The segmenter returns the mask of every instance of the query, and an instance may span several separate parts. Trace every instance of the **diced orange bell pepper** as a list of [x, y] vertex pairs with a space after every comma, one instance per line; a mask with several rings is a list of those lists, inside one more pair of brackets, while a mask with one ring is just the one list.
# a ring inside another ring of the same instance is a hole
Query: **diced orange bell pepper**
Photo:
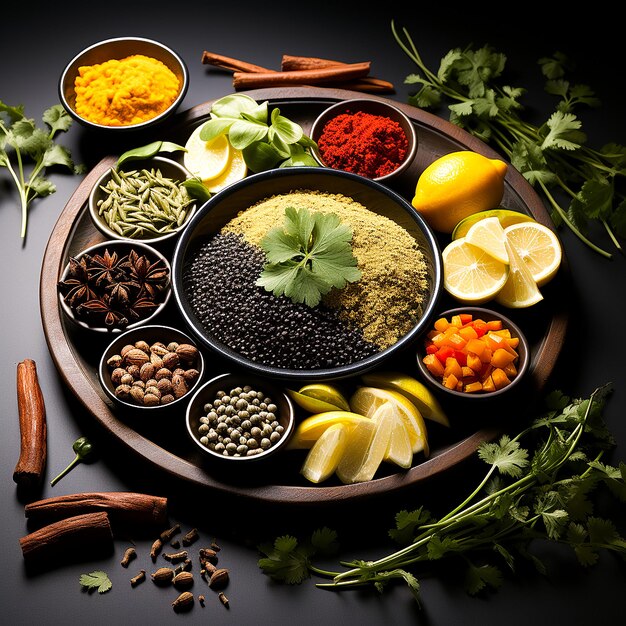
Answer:
[[463, 376], [462, 369], [456, 358], [450, 357], [446, 360], [443, 377], [454, 375], [458, 379]]
[[446, 318], [442, 317], [442, 318], [437, 319], [434, 324], [434, 329], [438, 331], [439, 332], [443, 332], [448, 328], [449, 324], [448, 320]]
[[470, 325], [463, 327], [459, 329], [458, 334], [462, 337], [467, 341], [471, 339], [475, 339], [478, 338], [478, 334], [474, 328]]
[[444, 376], [443, 380], [443, 384], [445, 388], [452, 389], [456, 389], [459, 381], [456, 376], [452, 374], [448, 376]]
[[467, 365], [475, 372], [479, 372], [482, 368], [483, 364], [479, 357], [471, 352], [467, 354]]
[[475, 355], [479, 357], [484, 351], [487, 346], [485, 342], [480, 339], [470, 339], [465, 346], [466, 351]]
[[483, 386], [481, 382], [477, 381], [464, 386], [464, 390], [465, 392], [470, 393], [475, 393], [479, 392], [483, 390]]
[[486, 392], [492, 392], [496, 390], [493, 380], [491, 376], [489, 376], [483, 381], [482, 386], [482, 390]]
[[504, 371], [500, 368], [496, 368], [492, 371], [491, 376], [496, 390], [502, 389], [511, 383], [511, 380], [507, 376]]
[[440, 360], [433, 354], [429, 354], [431, 355], [427, 355], [423, 358], [423, 362], [431, 373], [434, 376], [438, 378], [442, 376], [444, 371], [444, 367]]
[[513, 362], [516, 358], [514, 354], [503, 348], [499, 348], [494, 351], [491, 359], [491, 363], [495, 368], [499, 368], [503, 369], [509, 364]]

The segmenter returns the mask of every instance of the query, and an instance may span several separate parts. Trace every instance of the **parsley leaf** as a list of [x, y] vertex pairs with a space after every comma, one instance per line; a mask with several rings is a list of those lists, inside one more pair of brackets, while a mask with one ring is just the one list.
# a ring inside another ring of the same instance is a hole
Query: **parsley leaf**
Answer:
[[102, 594], [108, 591], [112, 588], [112, 583], [106, 573], [102, 571], [94, 571], [88, 574], [82, 574], [79, 579], [80, 585], [91, 591], [92, 590], [97, 589], [98, 593]]
[[256, 284], [279, 296], [284, 295], [296, 303], [303, 303], [311, 307], [318, 306], [322, 296], [333, 288], [342, 289], [349, 282], [355, 282], [360, 278], [361, 274], [351, 248], [352, 231], [350, 227], [342, 223], [337, 215], [332, 213], [310, 212], [307, 208], [296, 209], [292, 207], [286, 207], [284, 226], [271, 229], [261, 242], [261, 246], [266, 253], [267, 262]]

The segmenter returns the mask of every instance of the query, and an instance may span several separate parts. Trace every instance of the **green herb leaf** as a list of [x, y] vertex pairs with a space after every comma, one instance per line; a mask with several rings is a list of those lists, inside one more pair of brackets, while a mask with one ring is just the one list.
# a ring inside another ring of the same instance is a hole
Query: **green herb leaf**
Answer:
[[181, 186], [185, 187], [189, 193], [190, 196], [194, 198], [200, 202], [205, 202], [212, 197], [210, 192], [200, 179], [196, 178], [189, 178], [181, 183]]
[[258, 560], [258, 566], [269, 576], [274, 580], [280, 581], [290, 584], [299, 584], [304, 580], [309, 577], [309, 561], [307, 552], [299, 547], [297, 539], [291, 536], [284, 536], [276, 539], [271, 548], [263, 548], [262, 551], [266, 556]]
[[475, 595], [482, 591], [488, 586], [494, 589], [499, 588], [502, 583], [502, 574], [498, 567], [487, 565], [476, 566], [470, 563], [466, 572], [465, 585], [467, 592], [471, 595]]
[[321, 296], [329, 292], [332, 287], [341, 289], [349, 282], [355, 282], [360, 278], [361, 274], [351, 248], [352, 231], [350, 227], [342, 223], [337, 215], [332, 213], [310, 212], [307, 208], [296, 209], [292, 207], [286, 207], [284, 226], [271, 229], [260, 243], [267, 256], [267, 262], [256, 284], [279, 296], [284, 295], [296, 303], [303, 303], [311, 307], [318, 306]]
[[94, 571], [88, 574], [82, 574], [79, 579], [80, 585], [90, 590], [96, 589], [101, 594], [109, 591], [112, 587], [112, 583], [106, 573], [102, 571]]
[[540, 149], [544, 150], [554, 148], [566, 150], [574, 150], [580, 147], [586, 140], [585, 134], [579, 130], [581, 127], [581, 122], [577, 119], [575, 115], [556, 111], [552, 115], [547, 122], [547, 126], [550, 130], [544, 139]]
[[527, 451], [521, 448], [518, 441], [512, 441], [508, 435], [503, 435], [500, 439], [499, 443], [484, 443], [480, 445], [477, 452], [479, 457], [484, 461], [498, 468], [501, 473], [507, 475], [514, 477], [520, 476], [523, 470], [528, 464], [528, 455]]
[[167, 141], [155, 141], [150, 143], [124, 152], [118, 159], [116, 166], [118, 168], [124, 163], [128, 161], [140, 159], [150, 158], [162, 152], [186, 151], [186, 147]]

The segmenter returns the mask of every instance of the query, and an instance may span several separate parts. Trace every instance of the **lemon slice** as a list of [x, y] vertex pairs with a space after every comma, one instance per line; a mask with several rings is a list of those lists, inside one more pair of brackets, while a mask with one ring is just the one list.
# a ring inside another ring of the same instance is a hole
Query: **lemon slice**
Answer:
[[509, 264], [509, 259], [505, 244], [506, 238], [505, 232], [498, 217], [493, 217], [487, 217], [478, 221], [470, 227], [465, 237], [465, 241], [479, 248], [502, 263]]
[[489, 209], [475, 213], [461, 220], [455, 227], [451, 237], [453, 240], [465, 237], [470, 227], [477, 222], [487, 217], [497, 217], [504, 229], [511, 225], [523, 222], [531, 222], [535, 220], [528, 214], [513, 210], [507, 209]]
[[529, 269], [539, 288], [554, 278], [561, 264], [562, 258], [562, 247], [556, 234], [549, 228], [537, 222], [514, 224], [506, 228], [504, 232], [509, 241]]
[[198, 177], [205, 184], [222, 175], [228, 166], [231, 158], [231, 149], [229, 141], [226, 135], [222, 134], [207, 142], [200, 138], [200, 133], [203, 126], [199, 126], [192, 133], [187, 140], [185, 145], [186, 151], [183, 157], [183, 162], [185, 167], [191, 174]]
[[396, 465], [405, 469], [411, 468], [413, 457], [409, 435], [402, 419], [398, 414], [391, 403], [383, 403], [377, 410], [372, 419], [373, 421], [388, 420], [390, 423], [390, 429], [388, 445], [384, 453], [382, 460]]
[[504, 306], [511, 308], [526, 308], [535, 304], [541, 301], [543, 297], [527, 265], [507, 239], [506, 244], [510, 261], [508, 278], [505, 284], [496, 297], [496, 301]]
[[444, 288], [454, 297], [461, 302], [477, 304], [483, 303], [493, 298], [502, 288], [507, 280], [508, 274], [508, 266], [472, 244], [466, 242], [465, 237], [451, 242], [445, 247], [442, 253], [444, 272]]
[[424, 420], [418, 408], [404, 396], [398, 392], [381, 388], [365, 386], [357, 389], [350, 399], [350, 405], [353, 412], [371, 418], [383, 403], [388, 402], [392, 404], [403, 421], [408, 433], [413, 453], [423, 452], [427, 456], [429, 452], [426, 427]]
[[329, 411], [308, 417], [298, 424], [288, 445], [289, 449], [296, 449], [311, 448], [314, 444], [321, 436], [326, 429], [335, 424], [339, 423], [351, 428], [363, 421], [369, 421], [369, 417], [351, 412], [341, 411]]
[[449, 420], [439, 402], [432, 392], [422, 383], [416, 379], [404, 373], [395, 371], [389, 371], [385, 372], [375, 372], [364, 374], [361, 378], [364, 384], [369, 386], [386, 388], [394, 390], [402, 394], [411, 402], [415, 405], [424, 418], [441, 424], [447, 427], [450, 425]]
[[[360, 482], [359, 478], [362, 468], [368, 457], [370, 451], [370, 447], [377, 429], [377, 424], [370, 419], [359, 422], [348, 435], [348, 443], [344, 452], [336, 468], [336, 473], [339, 479], [345, 484], [352, 484], [356, 482]], [[387, 443], [385, 442], [385, 450]]]
[[206, 181], [205, 185], [211, 193], [216, 193], [229, 185], [246, 177], [248, 170], [243, 155], [242, 151], [231, 146], [231, 158], [226, 168], [222, 174], [210, 180]]
[[343, 423], [335, 423], [326, 429], [310, 450], [301, 469], [301, 473], [309, 482], [318, 483], [325, 481], [335, 472], [340, 461], [344, 454], [348, 440], [348, 429]]
[[321, 413], [327, 411], [350, 411], [349, 403], [341, 391], [331, 385], [319, 383], [314, 383], [301, 387], [298, 391], [288, 390], [290, 397], [303, 409], [311, 413]]

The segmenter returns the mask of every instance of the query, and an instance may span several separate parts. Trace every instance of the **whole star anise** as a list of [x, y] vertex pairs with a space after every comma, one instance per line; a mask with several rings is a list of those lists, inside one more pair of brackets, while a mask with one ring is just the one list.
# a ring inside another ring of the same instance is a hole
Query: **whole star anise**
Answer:
[[117, 308], [115, 303], [107, 293], [99, 298], [95, 298], [83, 303], [78, 307], [77, 312], [80, 316], [84, 316], [88, 318], [95, 318], [102, 321], [106, 327], [124, 327], [128, 325], [129, 321], [125, 314]]
[[170, 276], [169, 271], [165, 264], [159, 259], [151, 263], [146, 255], [140, 255], [133, 249], [128, 256], [127, 265], [130, 271], [130, 275], [141, 287], [141, 294], [153, 299], [156, 299], [160, 293], [166, 289], [170, 283]]
[[105, 285], [109, 285], [115, 281], [116, 277], [120, 274], [121, 268], [125, 262], [126, 257], [120, 258], [117, 252], [110, 253], [107, 248], [102, 255], [98, 254], [92, 256], [89, 268], [89, 277], [94, 281], [96, 286]]
[[73, 308], [86, 301], [97, 296], [91, 286], [88, 270], [88, 257], [83, 256], [79, 259], [75, 257], [69, 258], [69, 270], [67, 279], [58, 283], [58, 287], [68, 305]]

